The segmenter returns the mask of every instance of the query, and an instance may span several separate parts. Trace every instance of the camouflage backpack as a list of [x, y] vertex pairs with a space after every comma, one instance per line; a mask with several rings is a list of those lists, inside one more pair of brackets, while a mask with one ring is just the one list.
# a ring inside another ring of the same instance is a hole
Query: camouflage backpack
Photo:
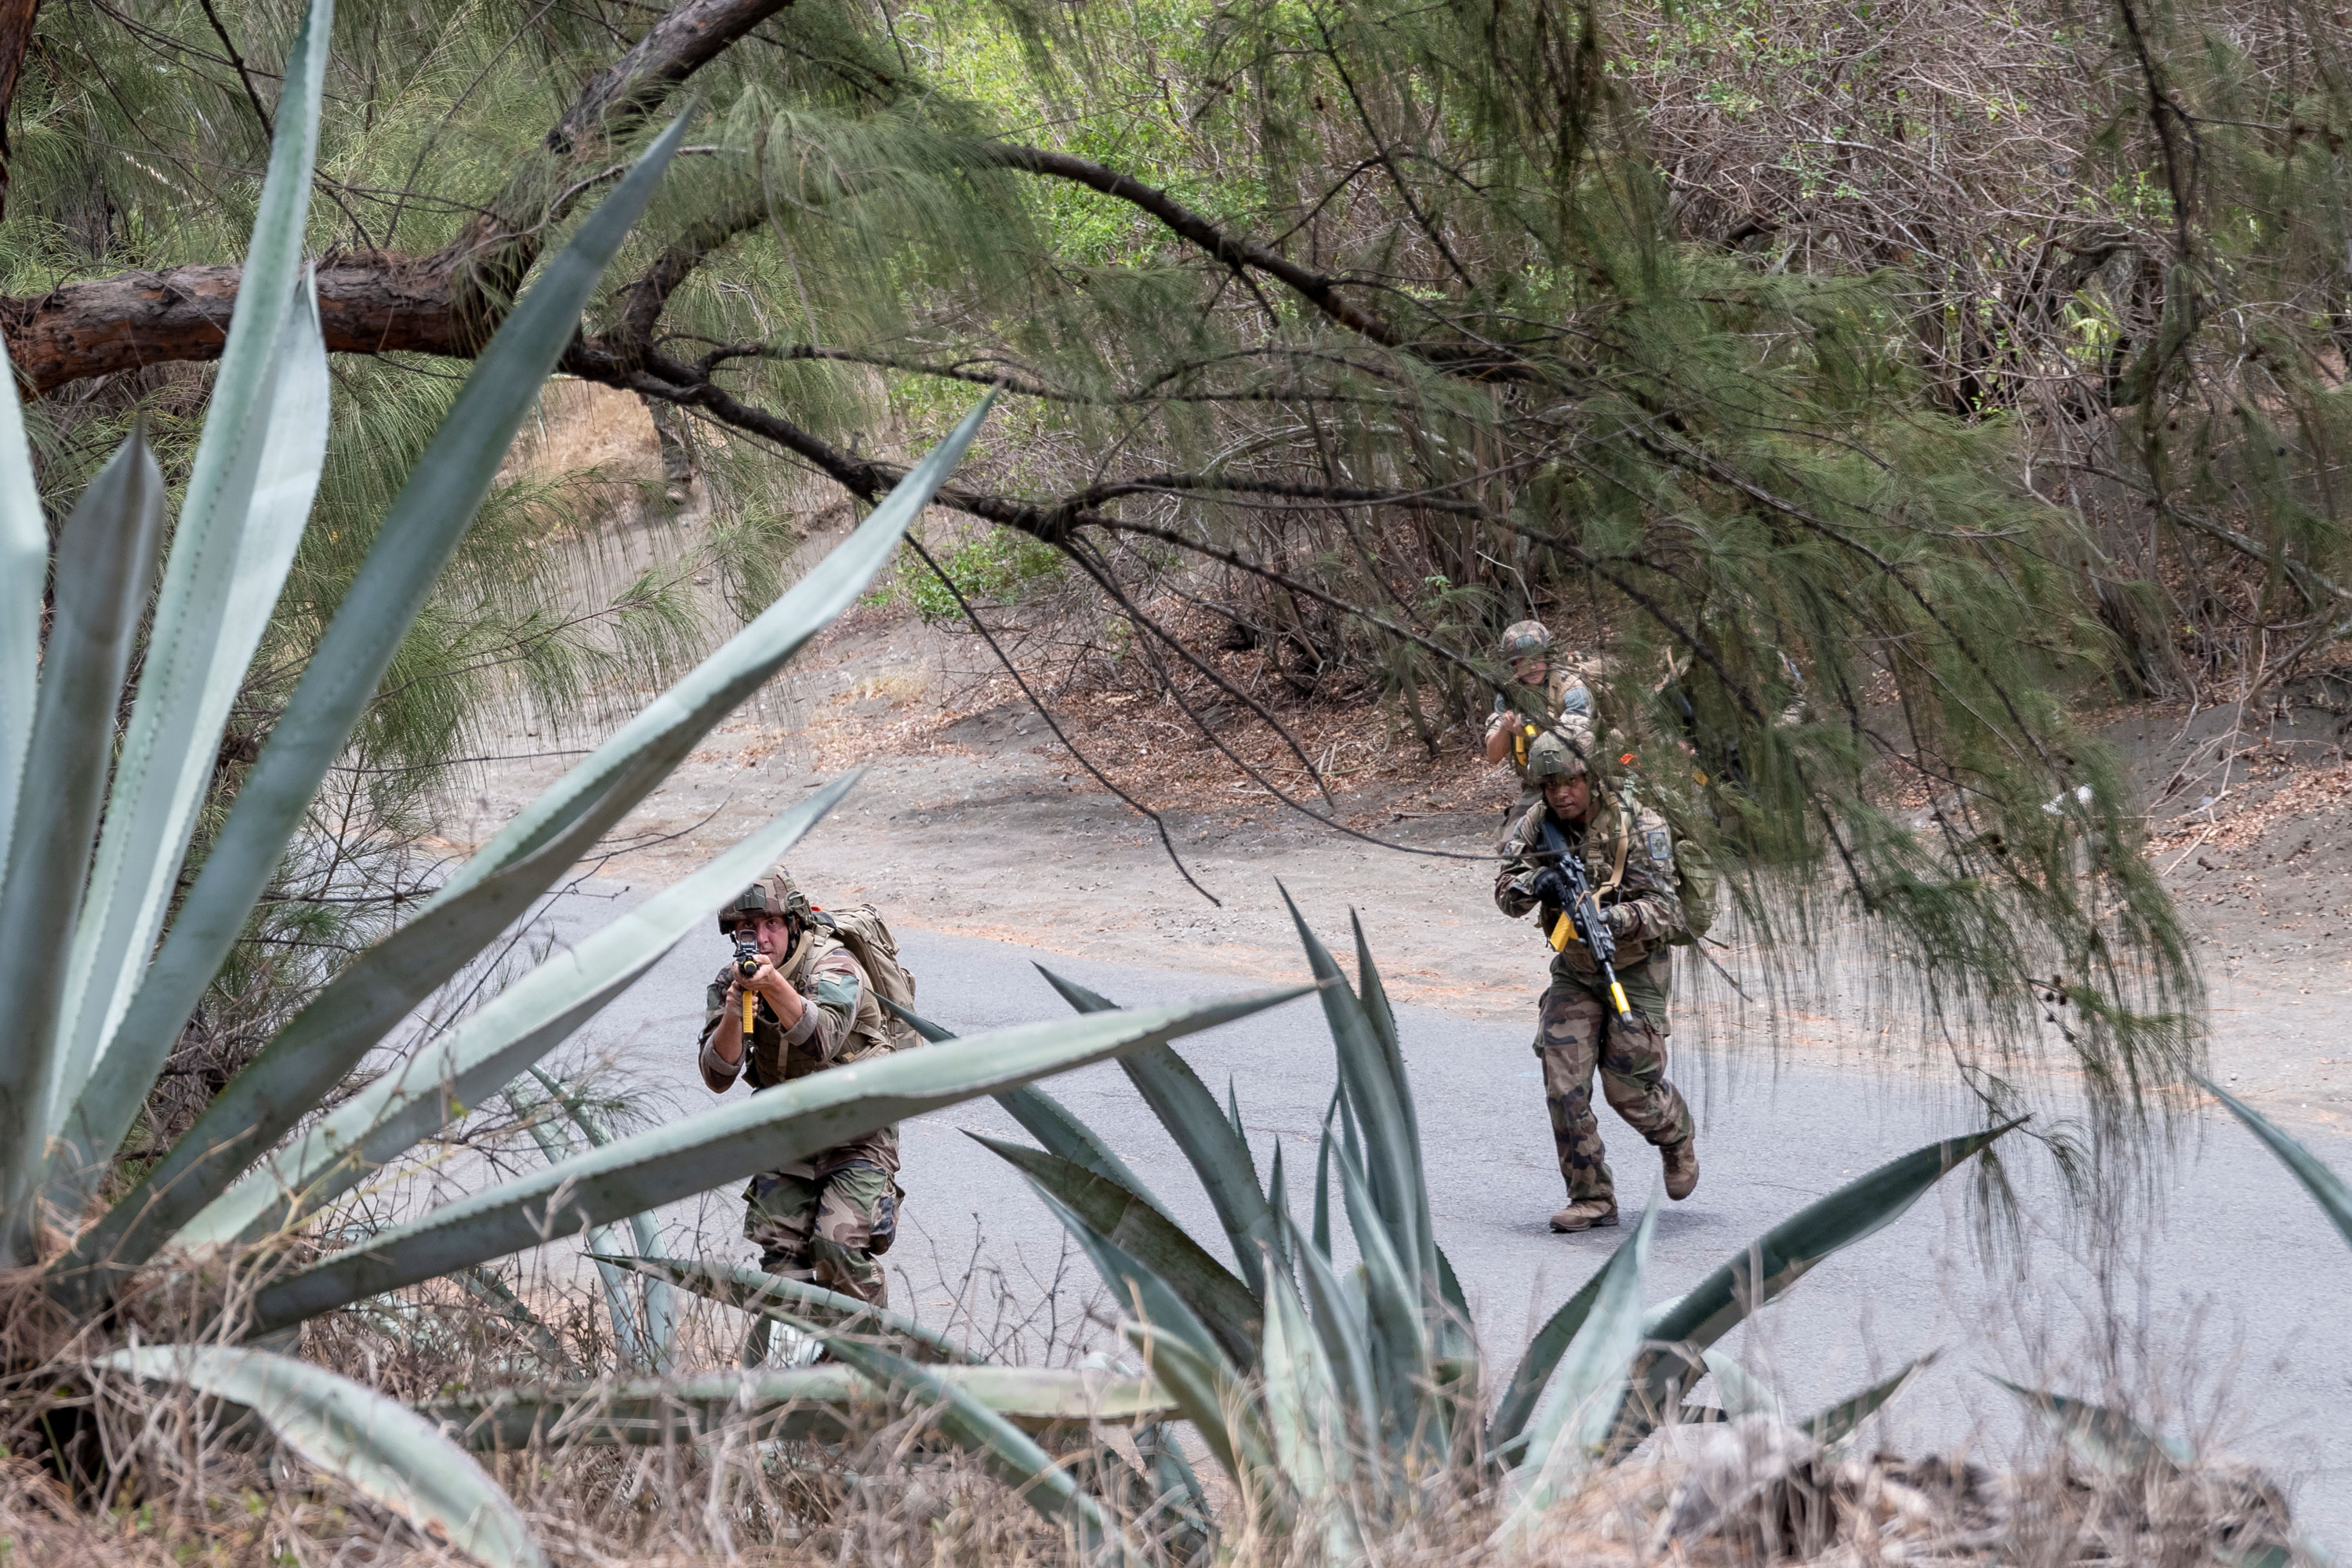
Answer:
[[1676, 892], [1685, 918], [1685, 934], [1671, 939], [1674, 945], [1696, 945], [1710, 929], [1718, 909], [1719, 875], [1710, 853], [1687, 834], [1683, 815], [1662, 798], [1645, 798], [1645, 803], [1664, 816], [1673, 835], [1672, 858], [1676, 879]]
[[[866, 972], [878, 998], [912, 1012], [916, 1002], [916, 979], [898, 959], [896, 941], [877, 910], [868, 903], [836, 910], [813, 909], [813, 920], [847, 948]], [[894, 1048], [921, 1043], [909, 1026], [893, 1018], [889, 1026]]]

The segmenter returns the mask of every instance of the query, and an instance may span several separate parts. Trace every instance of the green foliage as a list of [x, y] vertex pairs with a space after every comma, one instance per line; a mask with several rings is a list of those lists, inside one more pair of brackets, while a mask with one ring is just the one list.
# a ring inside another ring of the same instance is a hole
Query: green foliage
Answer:
[[[1063, 553], [1025, 535], [993, 529], [971, 537], [943, 552], [933, 552], [942, 569], [964, 599], [980, 605], [1013, 605], [1064, 582], [1068, 563]], [[927, 570], [908, 570], [901, 574], [895, 589], [927, 624], [937, 626], [961, 625], [963, 613], [950, 589]]]
[[[1455, 1468], [1506, 1487], [1512, 1502], [1502, 1534], [1516, 1537], [1590, 1467], [1612, 1460], [1680, 1405], [1679, 1394], [1706, 1369], [1708, 1347], [1821, 1259], [1898, 1219], [1926, 1189], [2010, 1130], [2009, 1125], [1926, 1147], [1837, 1190], [1740, 1251], [1696, 1290], [1655, 1312], [1643, 1311], [1642, 1273], [1656, 1209], [1534, 1337], [1491, 1421], [1478, 1419], [1485, 1370], [1466, 1310], [1434, 1244], [1415, 1110], [1379, 971], [1358, 929], [1356, 988], [1301, 920], [1297, 923], [1329, 1024], [1339, 1070], [1314, 1188], [1315, 1226], [1302, 1231], [1290, 1213], [1278, 1163], [1262, 1188], [1244, 1143], [1207, 1137], [1181, 1059], [1153, 1070], [1150, 1049], [1122, 1061], [1220, 1212], [1235, 1264], [1253, 1255], [1257, 1267], [1234, 1273], [1098, 1161], [1087, 1163], [982, 1139], [1016, 1167], [1095, 1264], [1119, 1307], [1121, 1331], [1232, 1480], [1252, 1528], [1318, 1546], [1331, 1562], [1359, 1561], [1423, 1484]], [[1901, 1387], [1918, 1363], [1804, 1423], [1824, 1444], [1840, 1440]], [[1360, 1262], [1343, 1270], [1327, 1226], [1335, 1171]], [[1088, 1016], [1118, 1016], [1108, 1000], [1048, 973], [1066, 1000]], [[1238, 1183], [1269, 1214], [1270, 1235], [1228, 1215]], [[1039, 1119], [1067, 1143], [1070, 1120]], [[930, 1040], [952, 1038], [935, 1026], [910, 1019]], [[1234, 1133], [1212, 1101], [1207, 1113]]]

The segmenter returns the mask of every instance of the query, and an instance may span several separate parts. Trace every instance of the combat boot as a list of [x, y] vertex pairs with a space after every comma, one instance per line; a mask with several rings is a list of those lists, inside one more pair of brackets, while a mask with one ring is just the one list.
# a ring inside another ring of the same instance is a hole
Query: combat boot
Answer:
[[1698, 1183], [1699, 1171], [1694, 1138], [1687, 1138], [1679, 1143], [1664, 1147], [1664, 1187], [1670, 1199], [1679, 1201], [1689, 1196]]
[[1618, 1212], [1613, 1202], [1588, 1199], [1572, 1203], [1550, 1216], [1549, 1228], [1556, 1233], [1572, 1233], [1601, 1226], [1615, 1226], [1619, 1224]]

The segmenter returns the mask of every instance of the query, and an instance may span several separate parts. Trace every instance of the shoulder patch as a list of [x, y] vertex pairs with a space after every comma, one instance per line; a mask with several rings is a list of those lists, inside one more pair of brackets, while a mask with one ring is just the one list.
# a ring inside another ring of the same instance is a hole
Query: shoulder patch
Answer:
[[1646, 836], [1648, 851], [1652, 860], [1663, 865], [1671, 863], [1671, 843], [1669, 831], [1663, 827], [1651, 827]]

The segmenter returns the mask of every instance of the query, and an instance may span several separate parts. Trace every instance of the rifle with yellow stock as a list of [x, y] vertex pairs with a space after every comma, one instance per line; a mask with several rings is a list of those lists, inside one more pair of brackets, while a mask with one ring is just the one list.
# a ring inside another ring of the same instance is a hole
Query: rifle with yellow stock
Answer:
[[1533, 890], [1559, 911], [1547, 935], [1555, 952], [1563, 951], [1570, 941], [1580, 939], [1594, 958], [1620, 1018], [1632, 1022], [1630, 1005], [1613, 966], [1615, 937], [1591, 890], [1581, 857], [1570, 851], [1556, 822], [1546, 813], [1541, 825], [1547, 849], [1530, 857], [1548, 862], [1537, 876]]

